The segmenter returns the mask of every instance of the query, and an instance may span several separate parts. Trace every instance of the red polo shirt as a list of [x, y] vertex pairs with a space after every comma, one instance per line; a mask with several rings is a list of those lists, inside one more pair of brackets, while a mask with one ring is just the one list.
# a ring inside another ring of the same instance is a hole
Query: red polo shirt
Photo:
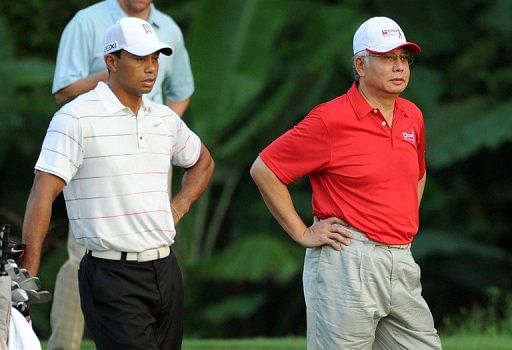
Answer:
[[388, 126], [379, 110], [371, 108], [354, 84], [347, 93], [332, 100], [317, 106], [296, 126], [278, 138], [260, 153], [260, 157], [284, 184], [288, 184], [305, 175], [309, 175], [312, 188], [312, 204], [313, 214], [322, 219], [334, 216], [344, 220], [350, 225], [366, 233], [370, 239], [386, 244], [403, 244], [411, 242], [418, 230], [419, 221], [418, 182], [425, 173], [425, 133], [422, 113], [412, 102], [402, 98], [396, 99], [392, 128]]

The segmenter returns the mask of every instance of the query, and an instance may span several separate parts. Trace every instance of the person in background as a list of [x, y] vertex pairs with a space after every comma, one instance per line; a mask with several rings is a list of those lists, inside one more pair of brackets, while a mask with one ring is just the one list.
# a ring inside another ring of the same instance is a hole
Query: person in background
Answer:
[[[174, 49], [173, 55], [160, 57], [160, 69], [153, 89], [148, 94], [148, 98], [159, 103], [165, 103], [180, 116], [184, 114], [194, 90], [194, 82], [188, 55], [181, 30], [172, 18], [158, 10], [150, 0], [105, 0], [97, 3], [78, 12], [67, 25], [60, 40], [52, 91], [57, 102], [62, 105], [82, 94], [96, 87], [97, 83], [109, 79], [103, 56], [103, 41], [105, 30], [119, 19], [126, 16], [137, 17], [145, 20], [151, 24], [160, 39]], [[68, 259], [61, 267], [57, 276], [50, 319], [52, 331], [48, 344], [49, 350], [78, 350], [83, 336], [84, 322], [80, 307], [77, 279], [78, 264], [84, 253], [84, 247], [78, 244], [69, 231], [67, 243]]]
[[[396, 22], [386, 17], [373, 17], [364, 22], [356, 31], [353, 40], [353, 66], [356, 80], [345, 94], [317, 106], [296, 126], [278, 138], [260, 153], [251, 168], [251, 173], [270, 211], [286, 232], [299, 244], [306, 247], [303, 281], [307, 313], [307, 341], [309, 350], [326, 349], [442, 349], [430, 310], [421, 294], [420, 270], [409, 249], [419, 227], [419, 208], [426, 180], [425, 147], [425, 129], [422, 113], [415, 104], [399, 96], [407, 87], [410, 76], [410, 65], [422, 49], [415, 43], [406, 41], [405, 34]], [[309, 176], [312, 189], [313, 224], [309, 226], [298, 216], [287, 185], [304, 176]]]
[[[34, 183], [28, 199], [23, 226], [23, 239], [26, 246], [23, 258], [24, 266], [33, 277], [40, 267], [41, 248], [49, 226], [53, 201], [63, 190], [69, 220], [75, 239], [87, 249], [81, 261], [78, 276], [82, 311], [97, 348], [101, 350], [130, 349], [180, 349], [183, 335], [183, 285], [180, 270], [171, 248], [176, 234], [175, 227], [205, 190], [214, 171], [214, 163], [208, 150], [175, 112], [165, 105], [153, 102], [146, 97], [156, 84], [160, 55], [171, 55], [173, 48], [159, 40], [150, 23], [138, 18], [129, 17], [121, 19], [107, 29], [105, 36], [104, 58], [109, 74], [108, 83], [99, 82], [95, 89], [81, 95], [57, 111], [50, 124], [37, 162]], [[184, 168], [181, 188], [171, 200], [168, 191], [168, 173], [172, 165]]]

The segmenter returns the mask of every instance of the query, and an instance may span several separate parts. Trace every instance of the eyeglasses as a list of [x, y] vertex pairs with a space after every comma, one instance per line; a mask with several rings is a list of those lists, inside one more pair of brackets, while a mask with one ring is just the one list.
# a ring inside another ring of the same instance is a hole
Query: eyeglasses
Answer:
[[390, 53], [387, 53], [383, 54], [368, 54], [364, 56], [376, 57], [383, 61], [386, 64], [390, 65], [395, 64], [398, 60], [403, 64], [412, 65], [414, 61], [414, 56], [410, 54], [401, 54], [399, 55]]

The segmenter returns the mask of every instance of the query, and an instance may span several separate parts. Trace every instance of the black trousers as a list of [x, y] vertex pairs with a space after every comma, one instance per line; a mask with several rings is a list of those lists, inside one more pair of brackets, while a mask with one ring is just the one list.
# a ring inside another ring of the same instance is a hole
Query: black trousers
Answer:
[[92, 257], [86, 254], [81, 261], [78, 275], [81, 304], [86, 324], [92, 336], [98, 350], [180, 350], [183, 336], [183, 285], [181, 273], [173, 251], [166, 258], [148, 262], [114, 261]]

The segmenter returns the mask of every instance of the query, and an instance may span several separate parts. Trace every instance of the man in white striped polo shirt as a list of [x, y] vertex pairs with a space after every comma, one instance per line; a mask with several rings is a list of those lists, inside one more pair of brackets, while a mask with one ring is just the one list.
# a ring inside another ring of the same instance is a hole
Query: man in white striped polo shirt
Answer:
[[[173, 48], [172, 56], [160, 55], [158, 75], [153, 88], [147, 96], [150, 100], [166, 104], [180, 116], [184, 115], [194, 90], [194, 80], [182, 31], [173, 18], [162, 12], [154, 5], [152, 0], [102, 0], [78, 11], [66, 26], [59, 41], [52, 91], [57, 102], [62, 105], [70, 101], [79, 95], [94, 88], [99, 81], [107, 81], [108, 74], [103, 57], [104, 43], [103, 36], [107, 28], [123, 17], [139, 17], [151, 24], [160, 40]], [[68, 258], [60, 268], [56, 277], [50, 319], [52, 333], [48, 341], [48, 350], [80, 350], [84, 327], [84, 320], [81, 311], [77, 277], [79, 263], [86, 249], [75, 241], [73, 233], [69, 231], [67, 239], [67, 248]]]
[[[32, 275], [37, 275], [40, 263], [41, 247], [49, 225], [52, 204], [57, 195], [63, 190], [71, 227], [76, 240], [88, 249], [80, 264], [79, 287], [84, 318], [98, 349], [180, 349], [183, 329], [183, 292], [180, 270], [170, 248], [174, 241], [175, 226], [205, 190], [213, 172], [214, 164], [209, 152], [200, 140], [174, 112], [166, 106], [152, 102], [144, 97], [154, 86], [157, 74], [159, 54], [170, 55], [173, 49], [159, 41], [153, 29], [146, 21], [134, 17], [121, 19], [108, 29], [105, 38], [105, 61], [109, 71], [109, 84], [101, 83], [93, 90], [80, 96], [59, 110], [52, 119], [37, 162], [34, 183], [28, 200], [23, 229], [24, 241], [27, 245], [23, 263]], [[185, 168], [181, 190], [169, 201], [167, 176], [171, 165]]]

